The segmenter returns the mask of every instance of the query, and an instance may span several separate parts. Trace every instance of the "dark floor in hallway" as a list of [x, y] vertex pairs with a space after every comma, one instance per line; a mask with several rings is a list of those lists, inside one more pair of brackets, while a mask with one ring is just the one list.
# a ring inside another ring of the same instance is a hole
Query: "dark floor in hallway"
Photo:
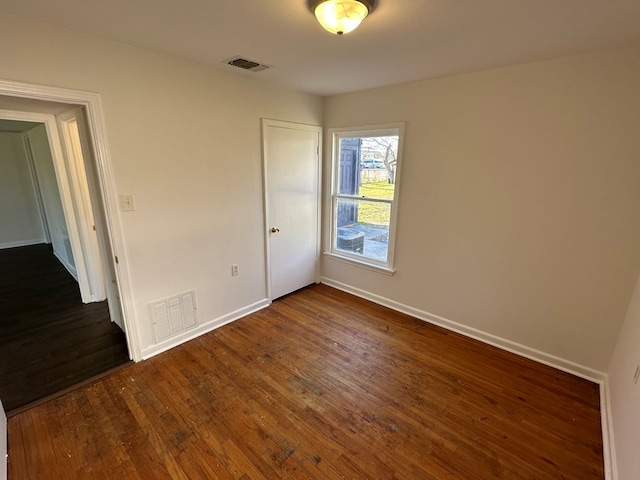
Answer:
[[107, 302], [82, 304], [78, 284], [55, 257], [50, 245], [39, 245], [0, 250], [0, 395], [4, 408], [8, 412], [81, 382], [129, 361], [124, 333], [110, 321]]

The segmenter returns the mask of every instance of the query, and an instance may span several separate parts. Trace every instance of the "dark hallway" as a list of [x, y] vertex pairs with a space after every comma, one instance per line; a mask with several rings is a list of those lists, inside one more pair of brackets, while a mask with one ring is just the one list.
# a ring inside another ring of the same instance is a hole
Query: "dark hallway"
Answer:
[[0, 398], [6, 411], [11, 411], [74, 385], [129, 361], [125, 336], [121, 329], [110, 321], [107, 302], [82, 304], [77, 283], [54, 256], [50, 245], [38, 245], [0, 250]]

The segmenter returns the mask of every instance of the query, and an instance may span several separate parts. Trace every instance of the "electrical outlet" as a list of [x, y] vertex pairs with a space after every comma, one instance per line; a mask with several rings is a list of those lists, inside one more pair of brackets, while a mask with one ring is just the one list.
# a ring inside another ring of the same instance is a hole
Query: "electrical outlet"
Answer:
[[236, 276], [239, 275], [239, 265], [237, 264], [233, 264], [231, 267], [231, 274], [232, 276]]
[[637, 364], [634, 374], [634, 384], [638, 384], [638, 382], [640, 378], [640, 363], [638, 366]]

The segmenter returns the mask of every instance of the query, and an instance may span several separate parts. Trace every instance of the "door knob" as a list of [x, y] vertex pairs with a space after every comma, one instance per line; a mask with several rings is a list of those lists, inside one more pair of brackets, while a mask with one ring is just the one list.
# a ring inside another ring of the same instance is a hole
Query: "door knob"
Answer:
[[275, 227], [272, 227], [271, 230], [272, 233], [278, 233], [280, 231], [279, 228]]

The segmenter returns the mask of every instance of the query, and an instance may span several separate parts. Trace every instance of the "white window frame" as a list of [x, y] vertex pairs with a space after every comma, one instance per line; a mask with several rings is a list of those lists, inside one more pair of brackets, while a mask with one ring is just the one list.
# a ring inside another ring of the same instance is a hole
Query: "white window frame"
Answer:
[[[332, 143], [331, 148], [331, 179], [329, 197], [330, 226], [326, 240], [327, 250], [323, 253], [332, 258], [379, 272], [392, 275], [395, 271], [394, 266], [394, 257], [400, 186], [400, 175], [402, 160], [402, 148], [404, 137], [404, 123], [393, 123], [389, 124], [338, 128], [329, 129], [329, 137]], [[390, 136], [391, 135], [398, 135], [398, 147], [395, 173], [394, 196], [392, 200], [381, 200], [375, 199], [371, 201], [391, 204], [390, 214], [388, 247], [387, 254], [387, 261], [383, 262], [369, 257], [337, 249], [337, 200], [342, 199], [369, 200], [368, 197], [349, 195], [339, 193], [339, 180], [340, 142], [341, 138]]]

